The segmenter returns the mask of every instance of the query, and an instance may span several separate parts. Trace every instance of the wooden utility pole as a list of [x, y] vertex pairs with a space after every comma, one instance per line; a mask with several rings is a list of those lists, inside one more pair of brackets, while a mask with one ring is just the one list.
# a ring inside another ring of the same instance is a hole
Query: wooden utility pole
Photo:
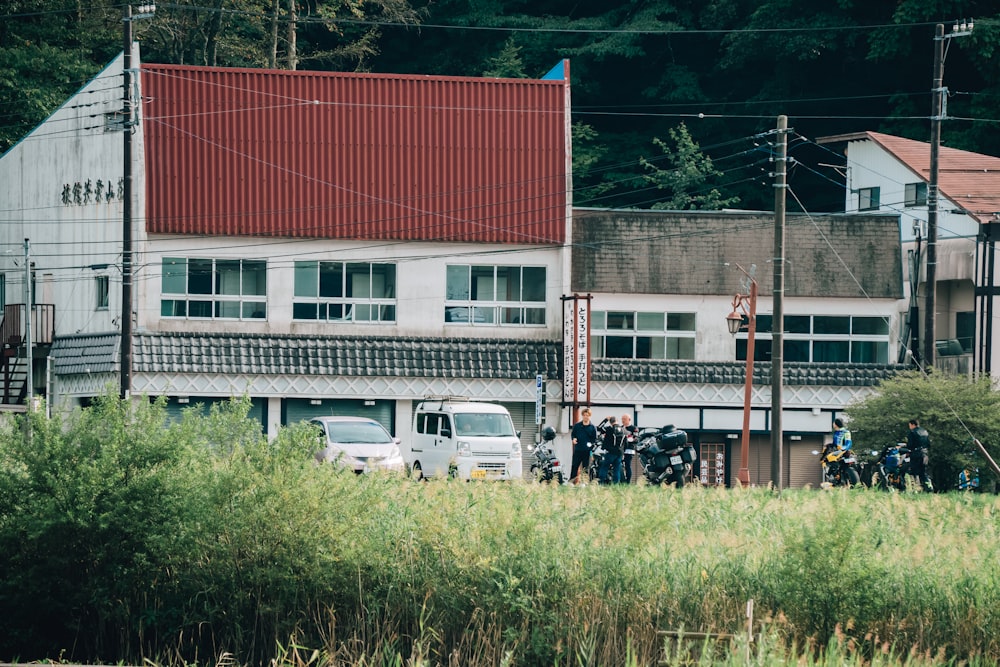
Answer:
[[936, 27], [932, 95], [931, 135], [930, 156], [930, 172], [927, 192], [928, 214], [926, 276], [926, 304], [924, 316], [923, 359], [924, 369], [934, 369], [936, 352], [935, 343], [936, 251], [938, 218], [938, 196], [939, 150], [941, 135], [941, 123], [943, 115], [943, 97], [946, 91], [943, 87], [944, 49], [944, 25], [939, 23]]

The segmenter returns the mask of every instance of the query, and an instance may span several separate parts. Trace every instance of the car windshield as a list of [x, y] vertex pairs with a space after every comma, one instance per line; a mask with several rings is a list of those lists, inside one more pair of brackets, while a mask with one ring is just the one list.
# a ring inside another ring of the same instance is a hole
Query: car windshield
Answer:
[[494, 413], [461, 413], [455, 415], [456, 430], [459, 436], [478, 437], [509, 436], [516, 436], [510, 417], [506, 414]]
[[327, 426], [330, 442], [341, 444], [386, 444], [394, 442], [387, 432], [379, 423], [367, 422], [329, 422]]

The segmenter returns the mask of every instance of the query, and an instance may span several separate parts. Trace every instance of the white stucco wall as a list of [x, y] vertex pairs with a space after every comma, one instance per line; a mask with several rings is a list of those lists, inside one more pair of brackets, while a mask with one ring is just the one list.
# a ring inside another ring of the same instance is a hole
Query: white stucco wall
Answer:
[[[8, 303], [24, 303], [23, 242], [27, 237], [36, 274], [36, 303], [55, 303], [56, 330], [59, 335], [80, 332], [105, 332], [117, 329], [120, 317], [123, 208], [120, 194], [124, 164], [123, 131], [106, 131], [106, 115], [122, 111], [122, 60], [120, 56], [0, 159], [0, 261], [0, 270], [6, 275]], [[109, 277], [109, 303], [107, 309], [97, 309], [97, 275]], [[142, 162], [136, 159], [134, 169], [135, 212], [141, 211]], [[142, 155], [142, 130], [133, 134], [134, 155]]]
[[[491, 245], [305, 240], [298, 241], [228, 238], [200, 238], [152, 237], [144, 247], [142, 274], [137, 274], [138, 328], [147, 330], [208, 332], [237, 330], [248, 333], [314, 335], [372, 335], [450, 337], [506, 337], [532, 340], [561, 338], [561, 297], [565, 292], [568, 273], [563, 267], [563, 260], [569, 256], [559, 247], [519, 247]], [[267, 321], [250, 321], [160, 318], [162, 261], [164, 257], [180, 257], [265, 259], [267, 263]], [[317, 260], [393, 262], [397, 265], [397, 303], [396, 322], [387, 324], [292, 322], [292, 309], [294, 281], [294, 261]], [[444, 323], [446, 267], [449, 263], [542, 266], [546, 267], [546, 327], [521, 327], [473, 326]]]

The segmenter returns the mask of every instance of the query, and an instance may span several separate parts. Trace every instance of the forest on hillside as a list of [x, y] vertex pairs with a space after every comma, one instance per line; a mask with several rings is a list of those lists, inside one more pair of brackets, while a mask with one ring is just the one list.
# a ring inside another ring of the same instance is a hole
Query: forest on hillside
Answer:
[[[843, 208], [842, 155], [816, 138], [872, 130], [929, 142], [937, 23], [950, 35], [957, 21], [975, 20], [969, 35], [945, 38], [946, 121], [941, 124], [943, 145], [1000, 156], [1000, 9], [994, 1], [912, 0], [636, 0], [326, 0], [179, 0], [157, 5], [154, 16], [131, 22], [145, 62], [198, 65], [495, 77], [541, 77], [562, 59], [570, 60], [574, 159], [574, 202], [577, 206], [691, 209], [729, 207], [769, 210], [773, 204], [773, 133], [779, 114], [788, 116], [789, 188], [788, 210], [833, 211]], [[0, 153], [9, 149], [122, 50], [124, 5], [113, 0], [7, 0], [0, 17]]]

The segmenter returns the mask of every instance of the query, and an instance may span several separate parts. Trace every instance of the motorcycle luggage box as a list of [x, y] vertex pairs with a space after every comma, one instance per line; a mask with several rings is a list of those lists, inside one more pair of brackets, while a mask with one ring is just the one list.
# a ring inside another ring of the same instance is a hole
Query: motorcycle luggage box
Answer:
[[694, 447], [689, 445], [685, 447], [681, 450], [681, 457], [684, 463], [692, 463], [696, 461], [697, 455]]
[[687, 435], [685, 431], [679, 430], [676, 430], [660, 434], [657, 439], [660, 449], [666, 451], [683, 447], [687, 442]]

